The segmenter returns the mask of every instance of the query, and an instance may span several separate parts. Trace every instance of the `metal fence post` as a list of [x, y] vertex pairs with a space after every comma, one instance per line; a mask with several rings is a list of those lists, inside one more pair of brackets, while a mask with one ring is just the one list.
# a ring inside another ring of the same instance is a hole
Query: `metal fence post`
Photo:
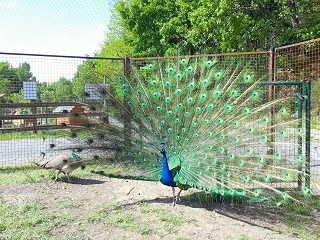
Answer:
[[[31, 120], [33, 128], [33, 133], [35, 133], [36, 135], [37, 131], [37, 118], [35, 118]], [[38, 107], [35, 106], [31, 107], [31, 111], [32, 115], [36, 115], [37, 113], [37, 108]], [[31, 100], [31, 102], [35, 102], [37, 100]]]
[[306, 103], [306, 147], [305, 152], [306, 150], [305, 174], [306, 174], [305, 181], [305, 187], [309, 188], [310, 190], [310, 179], [311, 153], [311, 85], [311, 81], [307, 81], [309, 82], [306, 82], [306, 94], [307, 96]]
[[[299, 85], [298, 88], [299, 88], [299, 92], [296, 96], [297, 105], [298, 117], [298, 128], [301, 129], [302, 127], [302, 119], [303, 101], [302, 97], [304, 94], [304, 87], [303, 85]], [[298, 156], [302, 157], [302, 136], [300, 135], [298, 135]], [[302, 174], [299, 173], [298, 176], [298, 187], [301, 191], [302, 183]], [[298, 170], [301, 171], [302, 171], [302, 166], [300, 163], [298, 166]], [[298, 95], [299, 94], [301, 95]]]
[[[276, 64], [275, 57], [275, 48], [273, 48], [270, 50], [269, 61], [269, 82], [275, 82], [275, 70]], [[268, 141], [268, 144], [267, 155], [273, 155], [274, 153], [274, 142], [275, 128], [273, 127], [269, 130], [271, 131], [270, 138]], [[271, 84], [268, 88], [268, 100], [269, 102], [273, 101], [275, 94], [275, 85]], [[275, 110], [273, 106], [272, 106], [270, 110], [271, 117], [271, 121], [270, 125], [273, 126], [274, 120]]]
[[[129, 124], [130, 124], [131, 113], [131, 109], [128, 104], [128, 97], [126, 96], [124, 96], [123, 100], [125, 109], [123, 113], [124, 118], [124, 127], [123, 131], [124, 141], [125, 143], [127, 139], [128, 141], [129, 139], [128, 143], [131, 144], [130, 140], [130, 128]], [[130, 76], [130, 58], [126, 57], [124, 59], [124, 76], [129, 82]], [[130, 89], [128, 89], [128, 95], [130, 95]], [[130, 111], [129, 115], [128, 112], [128, 111]]]

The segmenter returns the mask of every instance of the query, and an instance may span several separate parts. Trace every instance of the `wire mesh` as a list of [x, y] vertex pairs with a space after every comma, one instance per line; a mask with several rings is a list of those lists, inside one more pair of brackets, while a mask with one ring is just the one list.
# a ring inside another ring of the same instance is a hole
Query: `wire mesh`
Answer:
[[[84, 123], [72, 115], [76, 113], [89, 115], [93, 113], [83, 105], [89, 101], [92, 102], [96, 101], [95, 96], [96, 86], [100, 85], [108, 87], [108, 83], [120, 73], [123, 74], [123, 59], [120, 58], [114, 59], [87, 57], [43, 55], [31, 54], [18, 54], [0, 53], [0, 166], [18, 166], [27, 164], [39, 160], [40, 152], [48, 152], [50, 145], [65, 146], [72, 144], [69, 135], [69, 126], [82, 124]], [[51, 152], [53, 155], [59, 153]], [[71, 154], [68, 151], [64, 154]], [[89, 97], [85, 96], [89, 93]]]
[[[298, 109], [297, 101], [297, 96], [301, 96], [301, 84], [295, 84], [290, 85], [282, 84], [270, 84], [270, 79], [272, 82], [273, 66], [270, 62], [273, 55], [269, 52], [254, 53], [221, 54], [194, 56], [169, 57], [155, 58], [132, 58], [130, 64], [132, 72], [140, 72], [141, 82], [149, 82], [148, 76], [140, 69], [147, 69], [156, 66], [161, 69], [164, 75], [170, 70], [170, 66], [180, 65], [182, 61], [187, 61], [192, 67], [197, 63], [209, 61], [216, 62], [215, 68], [223, 70], [225, 79], [237, 79], [239, 83], [236, 89], [242, 93], [248, 90], [248, 84], [252, 84], [251, 79], [241, 79], [245, 76], [250, 76], [253, 82], [259, 81], [259, 86], [257, 86], [261, 101], [250, 107], [261, 106], [276, 99], [286, 99], [281, 105], [275, 105], [271, 108], [260, 112], [258, 116], [254, 115], [248, 118], [248, 124], [252, 124], [252, 129], [256, 129], [261, 134], [261, 138], [265, 138], [265, 142], [261, 139], [248, 137], [245, 141], [250, 141], [249, 145], [253, 146], [253, 151], [259, 155], [270, 155], [274, 160], [274, 165], [286, 168], [292, 168], [302, 170], [301, 161], [304, 161], [306, 145], [305, 137], [305, 126], [306, 117], [302, 113], [302, 108]], [[291, 182], [282, 183], [277, 187], [289, 188], [301, 186], [302, 182], [301, 176], [296, 175]], [[238, 154], [246, 155], [246, 148], [242, 146], [235, 151]], [[248, 187], [257, 187], [252, 184], [244, 183]], [[266, 122], [261, 122], [260, 119], [265, 119]], [[278, 177], [282, 177], [280, 171]], [[248, 81], [246, 84], [242, 81]], [[282, 112], [286, 114], [278, 114]]]
[[[320, 39], [315, 39], [313, 40], [281, 47], [279, 48], [275, 48], [275, 81], [300, 82], [304, 82], [311, 81], [312, 85], [312, 96], [311, 119], [307, 119], [311, 122], [311, 163], [311, 174], [318, 177], [320, 174], [320, 147], [319, 143], [320, 135], [320, 100], [319, 96], [320, 92]], [[299, 98], [303, 98], [306, 96], [299, 96]]]
[[[65, 114], [74, 111], [83, 114], [90, 114], [90, 109], [83, 107], [81, 103], [100, 101], [99, 94], [103, 86], [110, 89], [117, 88], [119, 76], [125, 75], [129, 78], [137, 70], [148, 68], [149, 65], [158, 62], [163, 72], [167, 71], [169, 65], [190, 58], [193, 63], [200, 61], [209, 61], [216, 62], [217, 69], [226, 70], [225, 75], [238, 71], [249, 75], [260, 82], [259, 93], [261, 100], [258, 104], [265, 104], [275, 99], [286, 98], [285, 106], [277, 106], [265, 112], [265, 116], [272, 121], [273, 127], [267, 130], [267, 145], [255, 144], [255, 152], [272, 155], [276, 159], [282, 159], [280, 166], [291, 167], [297, 167], [297, 159], [302, 158], [306, 155], [306, 144], [305, 131], [307, 119], [304, 104], [305, 94], [300, 84], [267, 84], [273, 81], [278, 82], [297, 82], [298, 76], [306, 76], [303, 81], [313, 77], [314, 82], [318, 80], [319, 68], [318, 58], [309, 53], [313, 60], [311, 65], [304, 64], [302, 60], [296, 66], [293, 57], [284, 56], [289, 54], [285, 47], [275, 51], [276, 69], [272, 63], [273, 56], [271, 52], [244, 53], [154, 58], [130, 58], [130, 68], [126, 63], [129, 59], [109, 59], [82, 57], [69, 57], [9, 54], [0, 54], [0, 76], [1, 110], [0, 165], [22, 165], [35, 161], [40, 152], [45, 152], [52, 146], [62, 149], [73, 144], [69, 131], [66, 126], [83, 124], [79, 122], [72, 122], [80, 119]], [[316, 147], [312, 141], [311, 164], [311, 174], [318, 174], [317, 167], [319, 160]], [[265, 129], [264, 123], [256, 122], [256, 118], [252, 118], [250, 123], [255, 123], [257, 129]], [[291, 187], [299, 185], [299, 176], [295, 177], [294, 182], [282, 187]], [[287, 113], [285, 118], [274, 116], [284, 108]], [[319, 50], [317, 40], [309, 49]], [[247, 86], [239, 84], [237, 88], [244, 92]], [[292, 120], [295, 124], [283, 126], [283, 122]], [[317, 129], [312, 129], [313, 137], [317, 136]], [[238, 153], [245, 153], [244, 149], [238, 148]], [[307, 72], [310, 67], [313, 69], [312, 73]], [[116, 109], [109, 109], [111, 114]], [[298, 46], [291, 46], [291, 48], [298, 48]], [[301, 132], [294, 131], [301, 128]], [[51, 151], [53, 155], [58, 153]], [[67, 150], [65, 154], [70, 154]]]

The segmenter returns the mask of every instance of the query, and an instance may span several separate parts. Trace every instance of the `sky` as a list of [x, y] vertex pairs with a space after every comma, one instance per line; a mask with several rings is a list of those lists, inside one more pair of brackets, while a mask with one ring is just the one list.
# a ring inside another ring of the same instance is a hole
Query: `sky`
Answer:
[[[103, 43], [106, 30], [110, 20], [110, 12], [112, 0], [0, 0], [0, 52], [27, 53], [82, 56], [88, 55], [93, 56], [100, 48]], [[82, 62], [81, 60], [45, 59], [26, 57], [16, 57], [0, 54], [0, 61], [8, 61], [15, 67], [25, 60], [30, 63], [32, 71], [39, 81], [51, 81], [61, 74], [68, 78], [74, 74], [77, 65]]]

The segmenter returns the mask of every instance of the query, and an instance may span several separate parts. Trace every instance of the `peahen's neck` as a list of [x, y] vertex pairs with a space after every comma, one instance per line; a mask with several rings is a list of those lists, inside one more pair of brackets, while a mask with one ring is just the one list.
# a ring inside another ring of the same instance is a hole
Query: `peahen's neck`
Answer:
[[162, 155], [162, 157], [163, 167], [161, 176], [160, 181], [162, 184], [173, 187], [176, 187], [176, 183], [173, 178], [172, 172], [173, 171], [169, 170], [168, 162], [168, 158], [164, 149], [165, 148], [161, 148], [160, 151]]

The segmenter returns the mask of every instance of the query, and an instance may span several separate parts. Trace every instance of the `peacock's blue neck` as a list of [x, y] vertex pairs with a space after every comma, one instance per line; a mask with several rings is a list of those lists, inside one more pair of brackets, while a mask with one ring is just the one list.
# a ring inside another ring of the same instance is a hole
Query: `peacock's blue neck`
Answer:
[[161, 160], [163, 163], [163, 167], [161, 175], [160, 182], [165, 185], [173, 187], [176, 187], [176, 183], [173, 178], [172, 172], [173, 171], [169, 170], [168, 162], [168, 158], [165, 151], [163, 147], [161, 147], [160, 151], [162, 155], [162, 159]]

